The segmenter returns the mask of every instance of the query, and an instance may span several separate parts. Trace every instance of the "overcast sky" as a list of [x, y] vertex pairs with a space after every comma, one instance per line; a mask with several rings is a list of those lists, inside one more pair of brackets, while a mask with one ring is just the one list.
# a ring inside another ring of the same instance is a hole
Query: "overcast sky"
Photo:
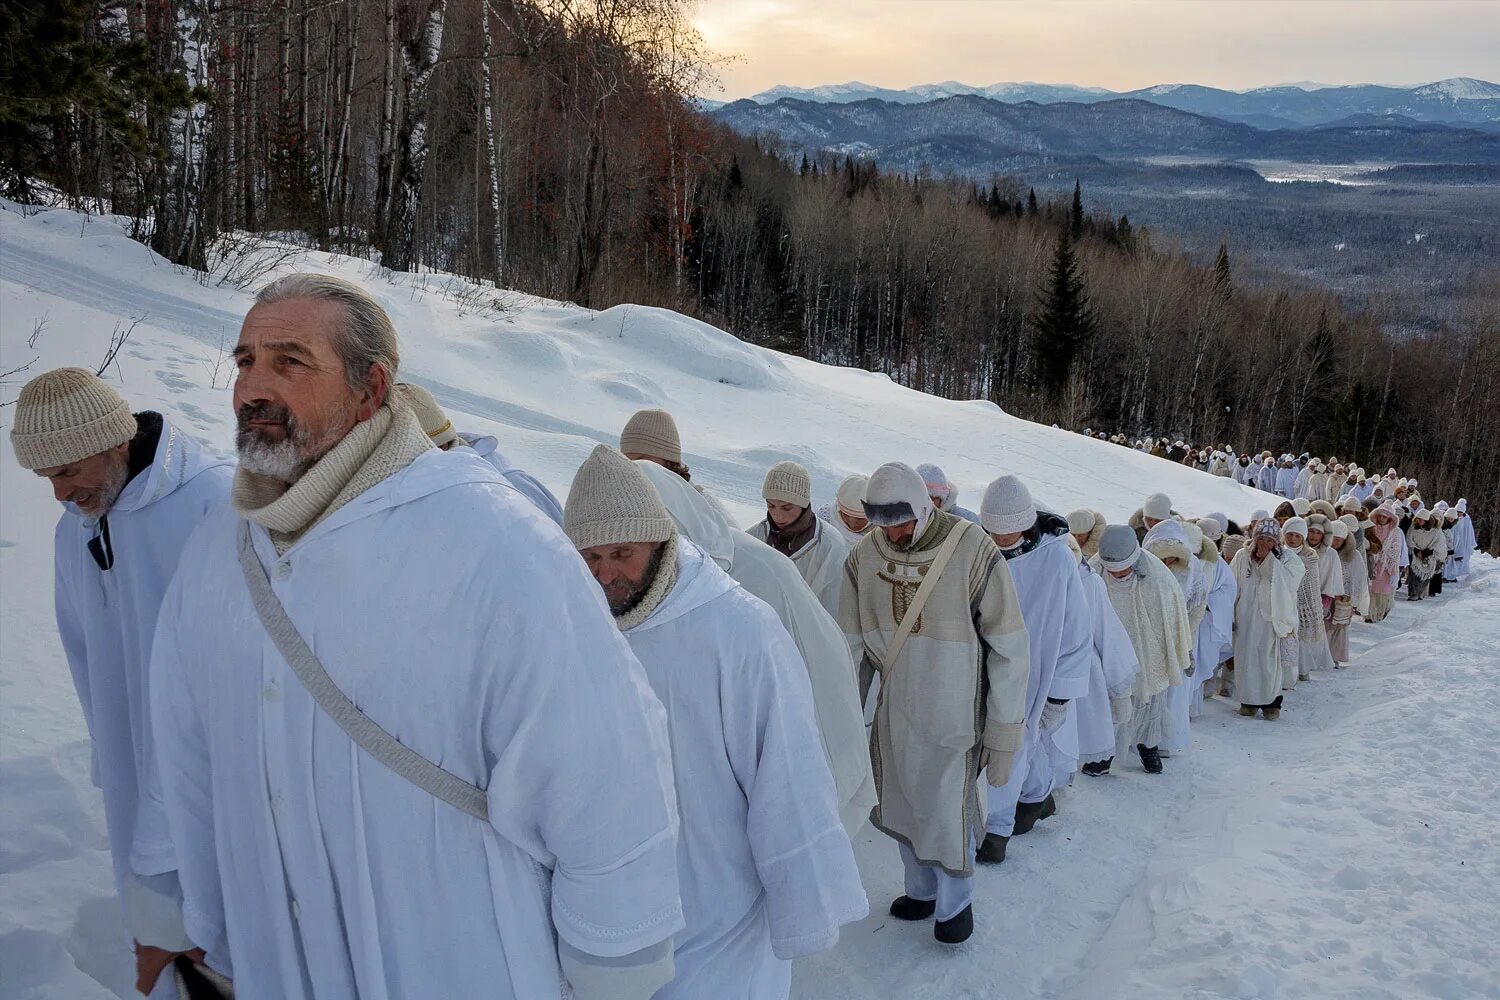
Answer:
[[737, 100], [778, 84], [811, 86], [855, 80], [892, 88], [952, 80], [974, 85], [1019, 81], [1080, 84], [1126, 90], [1161, 83], [1195, 83], [1235, 90], [1291, 82], [1415, 84], [1460, 75], [1500, 82], [1500, 0], [700, 0], [695, 23], [716, 53], [736, 59], [718, 69], [724, 92], [705, 96]]

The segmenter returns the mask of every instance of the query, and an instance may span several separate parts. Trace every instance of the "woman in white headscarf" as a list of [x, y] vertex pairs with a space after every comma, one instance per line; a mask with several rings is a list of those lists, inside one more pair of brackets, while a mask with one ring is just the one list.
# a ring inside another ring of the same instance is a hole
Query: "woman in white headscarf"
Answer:
[[817, 515], [827, 524], [834, 528], [851, 549], [872, 529], [864, 513], [863, 504], [869, 476], [854, 474], [845, 478], [838, 488], [834, 501], [821, 505]]
[[1236, 696], [1240, 702], [1239, 715], [1252, 718], [1259, 710], [1268, 721], [1278, 719], [1282, 705], [1283, 674], [1281, 648], [1290, 637], [1293, 645], [1299, 620], [1297, 607], [1301, 560], [1286, 561], [1281, 544], [1281, 530], [1273, 518], [1257, 520], [1251, 541], [1235, 555], [1231, 567], [1237, 589], [1234, 614], [1234, 652]]
[[1363, 559], [1359, 556], [1357, 541], [1345, 520], [1341, 518], [1329, 523], [1325, 549], [1320, 558], [1332, 558], [1341, 568], [1346, 593], [1333, 598], [1327, 617], [1330, 652], [1336, 667], [1349, 661], [1348, 630], [1353, 618], [1358, 584], [1355, 576], [1364, 574]]

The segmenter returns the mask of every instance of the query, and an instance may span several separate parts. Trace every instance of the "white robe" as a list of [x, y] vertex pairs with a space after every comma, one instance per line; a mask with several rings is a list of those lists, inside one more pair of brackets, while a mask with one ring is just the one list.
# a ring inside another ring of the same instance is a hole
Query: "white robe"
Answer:
[[1033, 550], [1007, 559], [1027, 634], [1031, 636], [1024, 741], [1006, 784], [998, 788], [985, 784], [987, 799], [986, 831], [1009, 837], [1018, 801], [1039, 802], [1052, 790], [1057, 755], [1077, 757], [1076, 728], [1062, 746], [1047, 745], [1059, 734], [1042, 732], [1039, 720], [1049, 698], [1070, 702], [1087, 694], [1092, 635], [1087, 599], [1076, 569], [1076, 561], [1063, 536], [1044, 535]]
[[1455, 578], [1459, 581], [1465, 580], [1469, 574], [1473, 556], [1477, 543], [1471, 516], [1461, 516], [1453, 527], [1454, 543], [1452, 559], [1455, 563]]
[[506, 456], [498, 450], [498, 440], [491, 436], [482, 436], [459, 432], [459, 438], [540, 510], [561, 527], [563, 517], [562, 505], [546, 486], [532, 476], [512, 464]]
[[703, 495], [673, 473], [654, 463], [639, 460], [637, 464], [652, 482], [681, 532], [754, 596], [771, 606], [797, 646], [808, 673], [823, 750], [835, 783], [841, 818], [851, 837], [865, 825], [876, 800], [867, 733], [859, 700], [857, 676], [849, 647], [836, 621], [825, 611], [792, 563], [773, 549], [744, 532], [730, 528]]
[[624, 634], [666, 710], [680, 820], [677, 853], [686, 928], [674, 938], [675, 977], [655, 999], [787, 997], [790, 989], [791, 959], [834, 947], [841, 925], [865, 917], [869, 908], [848, 838], [840, 823], [832, 780], [821, 753], [809, 682], [798, 653], [770, 607], [751, 596], [690, 541], [679, 539], [676, 583], [650, 617]]
[[1334, 598], [1348, 595], [1343, 574], [1343, 562], [1337, 551], [1330, 548], [1325, 542], [1319, 549], [1319, 588], [1320, 596]]
[[316, 704], [273, 645], [251, 604], [237, 555], [237, 518], [227, 504], [210, 515], [191, 539], [163, 606], [153, 657], [154, 711], [166, 811], [177, 850], [187, 928], [215, 968], [232, 974], [241, 1000], [469, 996], [530, 999], [562, 992], [558, 939], [584, 957], [618, 958], [654, 948], [683, 927], [675, 845], [677, 823], [664, 712], [578, 555], [558, 528], [476, 456], [433, 450], [316, 524], [279, 557], [265, 529], [252, 527], [255, 550], [290, 618], [343, 693], [409, 748], [487, 790], [488, 825], [435, 798], [360, 749]]
[[[1283, 670], [1280, 647], [1282, 639], [1295, 634], [1298, 625], [1297, 592], [1301, 574], [1296, 572], [1292, 563], [1272, 552], [1258, 565], [1252, 561], [1253, 542], [1237, 553], [1231, 565], [1236, 591], [1234, 614], [1235, 696], [1243, 705], [1264, 706], [1274, 703], [1283, 691]], [[1301, 564], [1300, 556], [1290, 553], [1296, 563]]]
[[1236, 592], [1234, 575], [1228, 563], [1222, 557], [1203, 564], [1205, 573], [1209, 575], [1208, 607], [1195, 633], [1194, 659], [1195, 669], [1191, 685], [1190, 719], [1201, 714], [1203, 703], [1203, 687], [1214, 679], [1217, 666], [1222, 660], [1221, 652], [1227, 644], [1232, 644], [1234, 609]]
[[[150, 720], [149, 666], [159, 609], [188, 537], [210, 509], [227, 495], [233, 467], [208, 455], [193, 437], [164, 417], [152, 464], [128, 482], [106, 516], [115, 563], [103, 572], [86, 548], [99, 531], [97, 521], [85, 518], [69, 503], [56, 526], [54, 592], [58, 631], [91, 739], [96, 784], [102, 791], [115, 880], [130, 934], [149, 943], [159, 934], [182, 934], [177, 899], [155, 900], [131, 873], [152, 877], [175, 871], [177, 864], [170, 836], [158, 811], [141, 805], [152, 793], [156, 755]], [[155, 879], [153, 885], [177, 895], [173, 887]]]
[[1305, 465], [1298, 470], [1293, 486], [1292, 498], [1307, 498], [1308, 485], [1313, 473], [1311, 466]]
[[[814, 516], [814, 536], [800, 549], [790, 557], [799, 572], [830, 616], [837, 618], [840, 593], [843, 580], [844, 563], [849, 553], [849, 546], [836, 531], [829, 530], [825, 522]], [[767, 519], [763, 519], [747, 530], [750, 535], [763, 543], [767, 542], [769, 529]]]
[[1086, 763], [1101, 762], [1114, 756], [1117, 738], [1109, 699], [1129, 696], [1140, 666], [1129, 636], [1110, 602], [1105, 580], [1085, 561], [1078, 568], [1090, 607], [1093, 651], [1090, 660], [1090, 680], [1088, 692], [1075, 703], [1080, 760]]

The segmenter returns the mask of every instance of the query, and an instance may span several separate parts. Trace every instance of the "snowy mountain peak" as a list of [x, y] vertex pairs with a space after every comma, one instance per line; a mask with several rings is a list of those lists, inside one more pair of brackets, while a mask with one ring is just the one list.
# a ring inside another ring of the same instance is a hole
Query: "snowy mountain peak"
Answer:
[[1440, 97], [1452, 100], [1500, 100], [1500, 84], [1493, 83], [1475, 78], [1462, 77], [1442, 80], [1415, 89], [1413, 93], [1425, 97]]

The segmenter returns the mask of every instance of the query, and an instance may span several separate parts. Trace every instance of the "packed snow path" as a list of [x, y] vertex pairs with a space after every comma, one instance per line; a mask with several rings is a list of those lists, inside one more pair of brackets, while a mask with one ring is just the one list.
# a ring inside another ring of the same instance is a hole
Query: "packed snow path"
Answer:
[[979, 869], [975, 936], [958, 950], [937, 945], [928, 924], [907, 925], [885, 915], [889, 901], [901, 892], [901, 868], [892, 842], [868, 828], [858, 847], [873, 916], [845, 933], [837, 951], [798, 964], [793, 995], [802, 998], [1036, 997], [1063, 1000], [1242, 998], [1329, 1000], [1471, 1000], [1500, 997], [1500, 799], [1495, 776], [1500, 769], [1500, 672], [1500, 562], [1481, 556], [1468, 584], [1416, 605], [1398, 601], [1385, 623], [1353, 625], [1350, 666], [1298, 685], [1278, 722], [1241, 718], [1220, 698], [1194, 723], [1192, 751], [1166, 761], [1163, 776], [1145, 775], [1137, 760], [1117, 760], [1110, 777], [1078, 776], [1056, 815], [1012, 842], [1003, 866]]
[[[1006, 865], [979, 873], [976, 936], [960, 949], [939, 949], [928, 925], [902, 925], [883, 915], [902, 887], [894, 846], [869, 828], [856, 845], [875, 916], [847, 930], [836, 952], [798, 964], [794, 995], [803, 998], [1039, 997], [1080, 1000], [1144, 997], [1500, 998], [1497, 846], [1500, 682], [1490, 667], [1500, 646], [1500, 566], [1481, 558], [1470, 585], [1418, 606], [1399, 602], [1386, 624], [1354, 627], [1355, 665], [1297, 689], [1279, 723], [1240, 719], [1216, 703], [1195, 728], [1195, 748], [1154, 778], [1123, 760], [1108, 779], [1080, 778], [1056, 816], [1014, 842]], [[941, 463], [972, 503], [994, 475], [1015, 471], [1055, 510], [1087, 504], [1120, 521], [1149, 493], [1162, 488], [1188, 513], [1222, 510], [1239, 520], [1270, 497], [1159, 459], [1011, 417], [988, 404], [934, 399], [865, 372], [827, 367], [753, 348], [709, 326], [663, 310], [622, 307], [601, 313], [519, 296], [509, 317], [460, 312], [438, 291], [444, 277], [378, 276], [365, 261], [308, 253], [296, 265], [364, 282], [392, 314], [402, 337], [403, 373], [430, 386], [463, 429], [498, 434], [507, 453], [564, 497], [573, 471], [596, 441], [612, 440], [634, 408], [661, 404], [677, 414], [696, 475], [751, 521], [765, 468], [784, 457], [808, 464], [821, 499], [850, 471], [868, 472], [890, 458]], [[46, 484], [17, 467], [8, 442], [0, 441], [0, 1000], [80, 1000], [130, 994], [133, 973], [112, 888], [100, 797], [90, 783], [90, 746], [52, 620], [52, 531], [59, 511]], [[115, 223], [54, 210], [27, 218], [0, 200], [0, 370], [98, 364], [117, 322], [145, 317], [108, 374], [134, 406], [169, 412], [221, 454], [232, 448], [227, 349], [250, 302], [247, 293], [201, 284], [128, 239]]]

